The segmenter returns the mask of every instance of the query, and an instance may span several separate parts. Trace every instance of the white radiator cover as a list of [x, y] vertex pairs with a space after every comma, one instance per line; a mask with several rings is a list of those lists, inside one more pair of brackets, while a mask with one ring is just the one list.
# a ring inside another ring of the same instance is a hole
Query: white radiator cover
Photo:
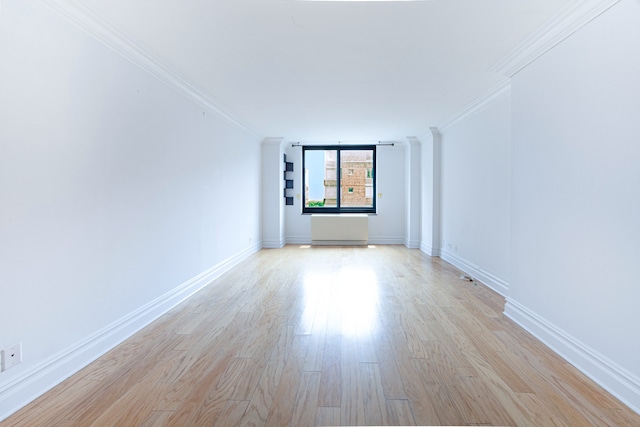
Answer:
[[313, 245], [366, 245], [368, 241], [368, 215], [364, 214], [313, 214], [311, 217], [311, 237]]

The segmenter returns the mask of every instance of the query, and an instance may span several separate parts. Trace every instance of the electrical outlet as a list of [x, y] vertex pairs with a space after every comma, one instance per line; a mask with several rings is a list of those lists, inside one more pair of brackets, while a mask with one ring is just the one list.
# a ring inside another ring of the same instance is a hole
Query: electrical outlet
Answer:
[[11, 347], [1, 350], [1, 371], [4, 371], [22, 362], [22, 344], [20, 343]]

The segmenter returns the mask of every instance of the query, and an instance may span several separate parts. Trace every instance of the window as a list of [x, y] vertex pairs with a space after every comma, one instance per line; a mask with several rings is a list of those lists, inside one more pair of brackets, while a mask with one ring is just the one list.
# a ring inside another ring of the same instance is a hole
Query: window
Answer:
[[375, 187], [376, 147], [373, 145], [363, 146], [305, 146], [302, 151], [303, 161], [303, 213], [376, 213]]

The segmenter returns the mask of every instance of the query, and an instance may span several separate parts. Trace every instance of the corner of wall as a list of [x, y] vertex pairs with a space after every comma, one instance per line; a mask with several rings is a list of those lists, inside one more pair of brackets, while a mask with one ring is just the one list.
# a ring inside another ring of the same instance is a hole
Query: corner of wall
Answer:
[[509, 285], [507, 281], [484, 269], [461, 257], [443, 249], [440, 249], [440, 257], [460, 270], [475, 279], [479, 281], [503, 296], [508, 295], [509, 289]]
[[507, 79], [499, 83], [486, 92], [453, 116], [448, 119], [437, 127], [430, 128], [434, 136], [434, 140], [441, 137], [442, 133], [448, 129], [458, 124], [488, 108], [505, 97], [510, 95], [511, 91], [511, 80]]
[[419, 240], [411, 240], [405, 239], [404, 242], [404, 246], [409, 249], [419, 249], [421, 246], [421, 241]]
[[420, 243], [419, 249], [423, 252], [429, 256], [434, 257], [439, 257], [440, 255], [440, 251], [426, 244], [422, 241]]

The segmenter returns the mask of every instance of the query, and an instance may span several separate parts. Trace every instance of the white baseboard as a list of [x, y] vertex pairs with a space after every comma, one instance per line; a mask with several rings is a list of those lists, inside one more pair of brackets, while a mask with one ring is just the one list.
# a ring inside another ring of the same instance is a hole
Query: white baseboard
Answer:
[[420, 248], [420, 243], [422, 243], [418, 240], [413, 240], [405, 239], [404, 242], [404, 244], [407, 248], [412, 249], [416, 249]]
[[0, 387], [0, 421], [1, 421], [83, 368], [119, 344], [204, 287], [261, 248], [258, 243], [230, 257], [152, 301], [75, 344], [53, 355], [14, 380]]
[[633, 410], [640, 414], [640, 379], [636, 376], [601, 354], [512, 299], [507, 298], [504, 314], [533, 335], [558, 354]]
[[508, 296], [509, 286], [507, 281], [461, 257], [453, 254], [441, 248], [439, 256], [465, 273], [489, 287], [503, 296]]
[[285, 245], [286, 241], [283, 239], [279, 240], [263, 240], [262, 243], [262, 248], [271, 249], [277, 249], [281, 248]]
[[[365, 244], [378, 245], [406, 245], [405, 241], [403, 237], [374, 236], [369, 236], [369, 237]], [[308, 245], [312, 244], [311, 235], [305, 236], [286, 236], [286, 244], [291, 244]], [[263, 247], [267, 247], [263, 242]]]
[[435, 257], [439, 257], [440, 255], [440, 250], [441, 249], [432, 247], [421, 241], [420, 246], [419, 245], [420, 250], [430, 256]]
[[310, 235], [306, 236], [287, 236], [286, 239], [286, 244], [311, 245], [311, 239]]
[[312, 240], [312, 245], [317, 246], [363, 246], [367, 245], [367, 240]]
[[384, 236], [369, 236], [368, 244], [377, 245], [404, 245], [405, 241], [404, 237]]

